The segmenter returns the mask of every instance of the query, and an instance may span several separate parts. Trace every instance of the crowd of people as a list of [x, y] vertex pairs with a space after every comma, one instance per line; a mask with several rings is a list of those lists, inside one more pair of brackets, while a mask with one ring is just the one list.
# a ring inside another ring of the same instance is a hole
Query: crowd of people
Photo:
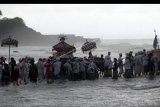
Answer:
[[120, 77], [128, 78], [132, 78], [143, 75], [147, 76], [147, 75], [152, 78], [157, 74], [159, 73], [160, 69], [160, 58], [154, 58], [152, 52], [147, 52], [144, 50], [137, 53], [133, 56], [133, 52], [126, 53], [126, 55], [123, 59], [122, 54], [122, 53], [119, 54], [119, 58], [113, 58], [113, 62], [111, 56], [111, 52], [108, 52], [108, 55], [104, 57], [102, 54], [100, 57], [94, 57], [90, 51], [89, 54], [88, 59], [87, 57], [81, 58], [75, 57], [64, 59], [63, 59], [59, 57], [50, 57], [47, 59], [43, 58], [39, 58], [38, 62], [36, 63], [35, 64], [34, 58], [25, 58], [19, 59], [19, 60], [18, 64], [12, 56], [10, 63], [8, 65], [5, 61], [7, 60], [3, 57], [0, 58], [0, 82], [1, 86], [3, 86], [11, 84], [15, 85], [28, 84], [29, 82], [36, 83], [36, 84], [41, 82], [45, 80], [49, 84], [53, 83], [55, 80], [62, 79], [68, 79], [69, 81], [86, 80], [92, 80], [104, 77], [110, 77], [113, 79], [117, 79]]

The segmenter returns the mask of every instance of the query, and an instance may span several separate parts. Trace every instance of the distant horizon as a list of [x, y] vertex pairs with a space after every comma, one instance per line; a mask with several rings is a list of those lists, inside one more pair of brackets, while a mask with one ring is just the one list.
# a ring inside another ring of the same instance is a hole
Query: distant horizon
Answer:
[[[59, 34], [41, 34], [44, 35], [60, 35], [60, 34], [69, 35], [81, 36], [85, 38], [92, 38], [90, 39], [97, 38], [106, 40], [110, 40], [111, 39], [112, 40], [113, 39], [117, 40], [115, 39], [130, 39], [128, 40], [133, 39], [154, 39], [155, 37], [154, 35], [153, 38], [99, 38], [98, 36], [96, 37], [97, 36], [92, 37], [92, 35], [88, 36], [89, 37], [85, 37], [82, 35], [78, 35], [70, 33], [70, 34], [59, 33]], [[157, 37], [159, 37], [158, 34]]]
[[115, 38], [111, 39], [102, 39], [105, 40], [138, 40], [136, 39], [141, 40], [149, 40], [153, 39], [154, 41], [154, 38], [127, 38], [129, 39], [125, 38], [127, 39], [124, 38], [120, 39], [122, 38], [118, 39]]

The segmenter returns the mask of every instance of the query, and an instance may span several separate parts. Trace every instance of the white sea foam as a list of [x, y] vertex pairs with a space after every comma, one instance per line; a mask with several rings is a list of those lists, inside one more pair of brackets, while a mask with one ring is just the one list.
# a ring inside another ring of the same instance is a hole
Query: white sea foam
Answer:
[[[93, 56], [94, 55], [100, 56], [102, 54], [107, 55], [107, 54], [109, 50], [112, 54], [112, 57], [118, 57], [118, 54], [121, 53], [125, 54], [126, 53], [130, 51], [136, 52], [138, 51], [142, 51], [144, 49], [148, 50], [152, 49], [152, 43], [153, 41], [149, 39], [143, 40], [139, 39], [141, 40], [100, 40], [102, 41], [101, 43], [97, 45], [97, 50], [96, 48], [93, 52]], [[33, 57], [36, 59], [34, 60], [38, 60], [38, 58], [43, 57], [41, 58], [46, 58], [52, 55], [52, 46], [19, 46], [18, 48], [14, 47], [11, 48], [11, 57], [14, 57], [17, 61], [20, 58], [28, 56]], [[76, 47], [76, 53], [75, 51], [74, 56], [81, 57], [88, 56], [88, 54], [83, 54], [82, 50], [81, 52], [81, 47], [83, 43], [79, 43], [75, 45]], [[6, 47], [0, 47], [0, 56], [3, 56], [8, 57], [8, 48]], [[17, 52], [14, 52], [15, 51]]]

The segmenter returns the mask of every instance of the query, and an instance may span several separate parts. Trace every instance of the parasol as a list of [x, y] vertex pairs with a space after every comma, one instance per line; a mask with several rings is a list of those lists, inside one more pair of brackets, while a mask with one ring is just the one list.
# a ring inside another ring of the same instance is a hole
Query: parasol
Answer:
[[1, 43], [1, 47], [8, 46], [9, 46], [9, 58], [8, 62], [10, 62], [10, 48], [11, 46], [15, 46], [18, 47], [18, 41], [14, 39], [9, 36], [8, 38], [2, 40]]
[[84, 53], [86, 51], [90, 51], [96, 48], [96, 42], [90, 42], [86, 41], [82, 46], [81, 49], [83, 52]]

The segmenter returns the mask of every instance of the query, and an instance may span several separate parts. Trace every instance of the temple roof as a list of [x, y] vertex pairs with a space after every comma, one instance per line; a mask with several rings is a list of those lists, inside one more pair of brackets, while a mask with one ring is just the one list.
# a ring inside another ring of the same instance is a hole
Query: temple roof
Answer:
[[56, 50], [58, 52], [68, 52], [73, 50], [73, 49], [77, 50], [76, 49], [75, 47], [70, 45], [63, 41], [60, 42], [54, 46], [53, 45], [52, 50]]

